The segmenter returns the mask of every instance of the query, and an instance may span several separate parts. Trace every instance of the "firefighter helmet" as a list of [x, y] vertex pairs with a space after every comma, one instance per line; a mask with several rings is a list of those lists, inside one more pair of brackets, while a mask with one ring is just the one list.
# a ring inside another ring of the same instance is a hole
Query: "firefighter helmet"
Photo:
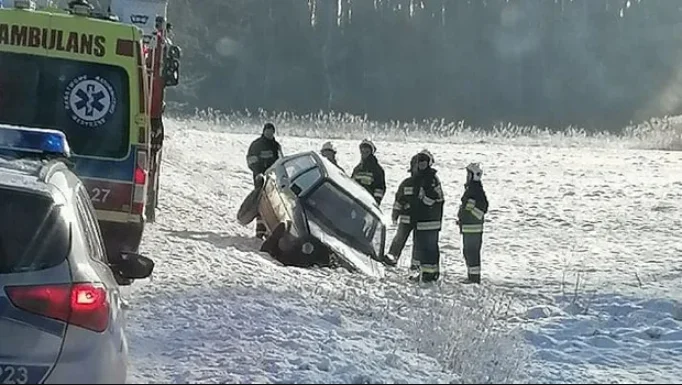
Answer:
[[481, 181], [481, 176], [482, 178], [483, 171], [479, 163], [470, 163], [470, 164], [466, 166], [467, 173], [468, 173], [470, 177], [469, 178], [474, 181]]
[[363, 139], [359, 146], [359, 148], [365, 147], [369, 147], [371, 151], [371, 154], [374, 154], [376, 152], [376, 148], [374, 144], [370, 139], [366, 138], [364, 139]]
[[330, 151], [334, 153], [338, 152], [332, 142], [328, 141], [322, 145], [321, 152], [326, 151]]
[[433, 155], [429, 150], [425, 149], [423, 149], [416, 155], [419, 157], [426, 160], [427, 161], [429, 166], [433, 166], [435, 159]]

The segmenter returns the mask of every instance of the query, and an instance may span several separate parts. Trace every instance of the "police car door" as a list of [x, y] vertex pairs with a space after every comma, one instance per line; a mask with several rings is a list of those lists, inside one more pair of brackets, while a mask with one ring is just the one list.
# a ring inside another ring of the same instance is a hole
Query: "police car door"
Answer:
[[116, 343], [122, 353], [126, 347], [123, 332], [123, 328], [125, 324], [125, 316], [122, 304], [121, 297], [120, 288], [109, 266], [102, 237], [97, 223], [94, 208], [85, 189], [82, 184], [78, 190], [77, 196], [78, 216], [79, 221], [83, 227], [87, 237], [86, 242], [90, 252], [91, 264], [96, 270], [100, 279], [105, 286], [107, 291], [110, 295], [112, 324], [111, 322], [111, 331], [120, 343]]

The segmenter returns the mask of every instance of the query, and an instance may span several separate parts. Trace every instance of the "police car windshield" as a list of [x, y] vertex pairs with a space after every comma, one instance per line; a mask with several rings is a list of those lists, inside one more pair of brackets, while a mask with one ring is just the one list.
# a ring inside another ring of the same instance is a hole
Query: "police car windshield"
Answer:
[[59, 207], [55, 207], [50, 199], [44, 196], [0, 187], [0, 274], [16, 273], [40, 270], [55, 266], [64, 261], [69, 253], [70, 245], [70, 229]]
[[0, 123], [31, 127], [56, 129], [65, 132], [73, 153], [81, 155], [116, 158], [124, 157], [128, 153], [129, 139], [129, 97], [128, 76], [123, 68], [103, 64], [83, 62], [32, 55], [1, 52], [0, 57]]
[[380, 226], [379, 218], [374, 215], [337, 187], [327, 180], [306, 197], [304, 204], [307, 208], [308, 219], [315, 222], [335, 236], [359, 251], [377, 256], [381, 253], [380, 246], [373, 244], [374, 233]]

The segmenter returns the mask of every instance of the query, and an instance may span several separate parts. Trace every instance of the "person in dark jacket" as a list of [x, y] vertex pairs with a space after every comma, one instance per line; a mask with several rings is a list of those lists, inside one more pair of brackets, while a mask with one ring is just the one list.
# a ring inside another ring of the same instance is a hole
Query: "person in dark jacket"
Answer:
[[324, 143], [320, 151], [320, 154], [328, 160], [337, 167], [337, 168], [345, 173], [345, 170], [340, 166], [338, 164], [336, 157], [337, 151], [335, 147], [332, 142], [329, 141]]
[[462, 247], [463, 253], [467, 267], [467, 278], [466, 282], [473, 283], [480, 283], [481, 271], [481, 252], [483, 232], [483, 228], [486, 214], [488, 210], [488, 202], [486, 194], [481, 183], [481, 179], [483, 171], [478, 163], [471, 163], [466, 168], [467, 175], [466, 179], [465, 190], [462, 196], [458, 214], [458, 223], [463, 243]]
[[380, 165], [375, 155], [376, 148], [372, 141], [368, 139], [364, 139], [359, 146], [361, 154], [361, 161], [353, 170], [351, 177], [368, 191], [374, 198], [378, 204], [381, 204], [384, 196], [386, 187], [384, 170]]
[[[410, 161], [410, 167], [407, 171], [411, 174], [401, 182], [395, 194], [395, 199], [392, 211], [392, 222], [398, 226], [389, 248], [388, 254], [385, 258], [387, 264], [395, 266], [398, 262], [407, 240], [413, 230], [413, 226], [410, 215], [410, 211], [413, 195], [414, 197], [414, 178], [417, 173], [417, 163], [418, 156], [414, 155]], [[413, 248], [410, 270], [419, 270], [419, 261], [415, 258], [414, 247]]]
[[434, 282], [440, 277], [440, 260], [439, 235], [442, 225], [444, 198], [442, 187], [436, 171], [433, 167], [434, 159], [432, 154], [427, 150], [423, 150], [418, 154], [417, 163], [417, 173], [414, 178], [414, 193], [410, 210], [411, 218], [414, 228], [414, 250], [420, 266], [420, 275], [411, 278], [419, 279], [423, 282]]
[[[282, 156], [281, 146], [274, 137], [275, 133], [275, 126], [271, 123], [265, 123], [261, 136], [252, 142], [248, 149], [246, 158], [248, 166], [253, 175], [253, 183], [255, 188], [259, 188], [257, 178], [258, 175], [263, 173]], [[256, 217], [256, 236], [262, 239], [266, 234], [267, 230], [260, 216]]]

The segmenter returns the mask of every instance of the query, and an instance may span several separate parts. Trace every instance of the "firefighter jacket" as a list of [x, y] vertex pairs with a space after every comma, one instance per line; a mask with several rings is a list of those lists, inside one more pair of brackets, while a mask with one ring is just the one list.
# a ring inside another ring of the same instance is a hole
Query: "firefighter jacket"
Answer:
[[374, 155], [370, 155], [354, 168], [351, 176], [354, 180], [365, 188], [375, 199], [378, 205], [380, 204], [384, 196], [386, 187], [384, 169], [379, 164], [377, 159]]
[[488, 210], [488, 201], [482, 185], [480, 181], [471, 181], [465, 185], [465, 190], [462, 196], [458, 214], [458, 220], [460, 229], [460, 233], [464, 234], [469, 233], [483, 233], [484, 221], [484, 217]]
[[402, 181], [397, 190], [395, 195], [395, 199], [392, 211], [392, 220], [402, 224], [411, 224], [410, 210], [414, 193], [414, 178], [411, 176]]
[[410, 210], [412, 223], [417, 231], [437, 230], [441, 230], [442, 224], [444, 201], [444, 196], [441, 184], [439, 179], [436, 175], [437, 171], [431, 167], [419, 172], [414, 178], [414, 193]]
[[269, 139], [262, 135], [260, 137], [253, 141], [249, 147], [247, 154], [247, 160], [248, 166], [255, 175], [263, 173], [282, 156], [281, 145], [274, 139]]

